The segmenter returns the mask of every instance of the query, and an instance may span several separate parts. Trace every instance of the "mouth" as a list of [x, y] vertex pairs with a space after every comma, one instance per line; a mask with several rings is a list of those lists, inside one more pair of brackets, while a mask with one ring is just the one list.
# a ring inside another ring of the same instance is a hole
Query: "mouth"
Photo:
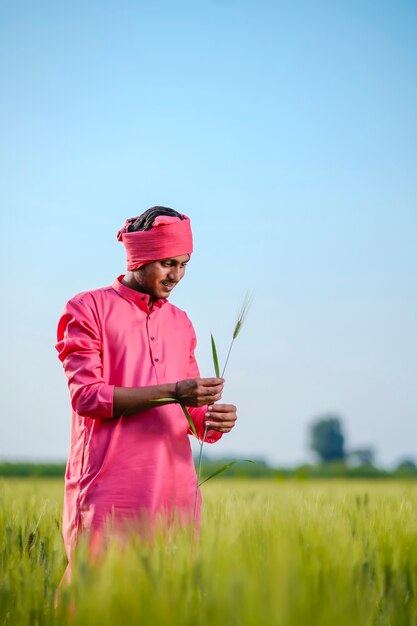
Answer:
[[163, 285], [164, 289], [170, 292], [175, 287], [176, 283], [170, 282], [165, 282], [163, 280], [161, 284]]

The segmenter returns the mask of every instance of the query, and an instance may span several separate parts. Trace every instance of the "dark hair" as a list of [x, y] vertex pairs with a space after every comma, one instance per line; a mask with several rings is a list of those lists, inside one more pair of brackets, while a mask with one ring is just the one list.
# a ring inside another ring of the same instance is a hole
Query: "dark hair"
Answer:
[[158, 206], [154, 206], [145, 211], [145, 212], [136, 218], [128, 227], [128, 232], [142, 231], [146, 231], [151, 229], [154, 221], [158, 216], [167, 216], [180, 218], [182, 220], [184, 219], [183, 215], [172, 209], [168, 207]]

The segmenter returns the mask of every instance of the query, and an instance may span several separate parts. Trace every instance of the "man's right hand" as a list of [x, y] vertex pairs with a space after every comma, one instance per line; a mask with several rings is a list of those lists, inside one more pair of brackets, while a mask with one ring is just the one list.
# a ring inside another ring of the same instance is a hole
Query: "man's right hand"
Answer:
[[196, 378], [192, 379], [186, 379], [177, 382], [175, 391], [177, 400], [184, 405], [192, 407], [199, 407], [215, 403], [221, 399], [225, 380], [222, 378]]
[[211, 405], [218, 401], [221, 397], [224, 385], [224, 379], [220, 378], [194, 378], [178, 381], [176, 384], [172, 383], [150, 386], [132, 388], [122, 387], [115, 387], [113, 399], [113, 416], [118, 417], [122, 415], [126, 416], [154, 408], [159, 405], [154, 403], [162, 399], [172, 398], [185, 405], [191, 407], [199, 407], [207, 405]]

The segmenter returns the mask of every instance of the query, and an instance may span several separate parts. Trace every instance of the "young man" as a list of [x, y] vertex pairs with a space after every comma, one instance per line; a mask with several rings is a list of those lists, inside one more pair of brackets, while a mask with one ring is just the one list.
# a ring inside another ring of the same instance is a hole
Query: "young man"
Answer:
[[[175, 518], [184, 524], [192, 521], [196, 484], [196, 477], [189, 439], [190, 429], [179, 402], [188, 407], [200, 438], [208, 424], [206, 442], [213, 443], [232, 429], [237, 418], [235, 405], [217, 403], [221, 398], [224, 381], [218, 378], [200, 378], [194, 355], [196, 340], [192, 324], [185, 313], [167, 301], [171, 292], [183, 277], [193, 249], [190, 219], [166, 207], [153, 207], [137, 218], [129, 219], [117, 235], [127, 252], [127, 273], [115, 280], [112, 286], [79, 294], [69, 301], [59, 322], [57, 349], [67, 377], [72, 407], [71, 444], [66, 473], [63, 533], [69, 560], [79, 534], [87, 531], [92, 542], [99, 542], [104, 528], [110, 521], [115, 528], [137, 524], [141, 533], [161, 518], [168, 523]], [[176, 399], [178, 403], [155, 403], [163, 399]]]

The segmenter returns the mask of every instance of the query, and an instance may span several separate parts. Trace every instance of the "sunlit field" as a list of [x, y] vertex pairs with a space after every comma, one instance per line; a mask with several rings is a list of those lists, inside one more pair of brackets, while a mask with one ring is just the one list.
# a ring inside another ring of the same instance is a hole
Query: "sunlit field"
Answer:
[[60, 533], [62, 497], [62, 483], [58, 480], [9, 480], [0, 481], [0, 625], [70, 624], [75, 625], [185, 624], [191, 626], [222, 624], [229, 626], [263, 625], [318, 626], [396, 625], [417, 624], [417, 484], [393, 481], [355, 482], [332, 481], [322, 482], [213, 480], [203, 487], [204, 508], [202, 529], [198, 543], [193, 542], [188, 531], [157, 538], [153, 546], [144, 545], [134, 536], [126, 546], [111, 545], [102, 562], [91, 567], [80, 553], [72, 585], [63, 589], [58, 607], [54, 609], [54, 595], [66, 565]]

